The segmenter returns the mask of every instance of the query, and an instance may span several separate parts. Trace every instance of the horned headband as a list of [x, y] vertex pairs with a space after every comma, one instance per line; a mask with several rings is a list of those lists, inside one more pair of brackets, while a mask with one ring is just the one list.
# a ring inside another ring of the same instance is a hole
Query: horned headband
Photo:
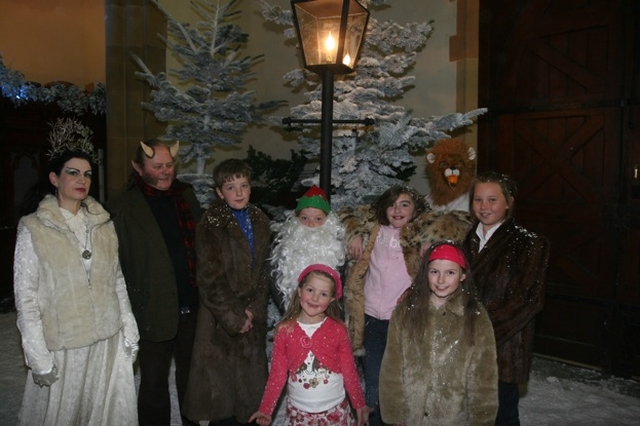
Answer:
[[[154, 155], [154, 149], [146, 144], [144, 142], [140, 141], [141, 148], [142, 148], [144, 152], [147, 157], [152, 158]], [[175, 141], [177, 142], [169, 148], [170, 153], [173, 158], [175, 158], [178, 152], [179, 148], [179, 141]]]

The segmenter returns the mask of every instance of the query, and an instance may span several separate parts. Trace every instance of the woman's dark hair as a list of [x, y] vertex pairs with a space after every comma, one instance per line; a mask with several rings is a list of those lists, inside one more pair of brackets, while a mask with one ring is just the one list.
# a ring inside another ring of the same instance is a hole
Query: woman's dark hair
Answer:
[[88, 161], [93, 172], [95, 168], [95, 164], [91, 155], [84, 151], [76, 150], [68, 150], [60, 153], [51, 158], [48, 162], [45, 171], [37, 183], [30, 188], [25, 195], [19, 213], [21, 217], [36, 211], [40, 202], [49, 194], [56, 195], [56, 187], [51, 184], [49, 177], [51, 172], [60, 177], [64, 166], [70, 159], [79, 158]]
[[473, 215], [474, 192], [475, 188], [478, 183], [493, 183], [499, 185], [504, 196], [509, 206], [506, 212], [506, 218], [513, 216], [514, 204], [514, 199], [517, 192], [517, 185], [515, 181], [511, 179], [508, 175], [499, 173], [492, 171], [487, 172], [479, 173], [473, 180], [470, 186], [469, 195], [469, 211]]
[[387, 216], [387, 209], [394, 204], [401, 194], [408, 194], [414, 203], [414, 214], [410, 221], [411, 221], [427, 210], [427, 206], [423, 196], [417, 191], [410, 186], [402, 185], [395, 185], [386, 190], [372, 205], [371, 211], [375, 216], [378, 223], [385, 226], [390, 225]]

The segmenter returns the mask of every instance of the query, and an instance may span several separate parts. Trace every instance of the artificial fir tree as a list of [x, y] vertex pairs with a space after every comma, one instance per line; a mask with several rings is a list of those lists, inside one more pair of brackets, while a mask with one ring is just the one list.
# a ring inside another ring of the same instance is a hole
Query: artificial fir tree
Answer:
[[154, 74], [138, 56], [131, 54], [143, 71], [136, 74], [144, 78], [153, 89], [150, 102], [143, 103], [144, 107], [154, 112], [157, 119], [168, 123], [165, 134], [161, 138], [167, 140], [176, 140], [182, 142], [181, 157], [184, 163], [196, 161], [196, 173], [181, 174], [180, 178], [193, 184], [199, 200], [206, 208], [215, 196], [212, 177], [204, 172], [206, 164], [212, 157], [216, 147], [235, 145], [240, 142], [240, 135], [250, 123], [259, 122], [262, 114], [278, 105], [277, 101], [255, 104], [255, 91], [243, 90], [248, 80], [252, 76], [251, 69], [262, 56], [241, 56], [241, 50], [246, 45], [248, 37], [237, 24], [230, 22], [237, 14], [238, 0], [220, 0], [211, 2], [204, 0], [192, 0], [191, 5], [203, 20], [194, 25], [179, 22], [155, 0], [151, 0], [167, 18], [170, 37], [163, 40], [179, 61], [182, 67], [169, 72], [177, 78], [177, 85], [168, 80], [165, 72]]
[[[367, 117], [375, 119], [376, 125], [371, 128], [334, 125], [332, 155], [332, 208], [337, 208], [365, 203], [392, 185], [400, 183], [408, 170], [415, 168], [411, 153], [429, 147], [435, 141], [449, 137], [446, 132], [471, 124], [474, 117], [483, 113], [483, 108], [464, 113], [455, 113], [426, 119], [413, 117], [403, 106], [392, 103], [414, 84], [415, 77], [407, 75], [408, 71], [416, 62], [419, 50], [424, 47], [433, 29], [431, 22], [407, 24], [403, 26], [393, 22], [379, 22], [371, 16], [355, 74], [336, 76], [334, 95], [334, 120], [353, 120]], [[285, 79], [293, 88], [307, 84], [310, 88], [305, 94], [309, 102], [291, 108], [291, 116], [296, 119], [319, 119], [321, 115], [321, 80], [317, 75], [302, 69], [297, 69], [285, 74]], [[270, 4], [264, 0], [257, 0], [262, 4], [263, 17], [270, 22], [286, 27], [284, 34], [286, 38], [296, 38], [292, 17], [292, 12]], [[299, 137], [304, 152], [310, 159], [319, 156], [320, 148], [316, 128], [306, 126]], [[369, 0], [369, 9], [384, 5], [388, 0]], [[317, 183], [319, 177], [315, 176], [304, 184]], [[281, 121], [281, 117], [274, 117], [274, 121]]]

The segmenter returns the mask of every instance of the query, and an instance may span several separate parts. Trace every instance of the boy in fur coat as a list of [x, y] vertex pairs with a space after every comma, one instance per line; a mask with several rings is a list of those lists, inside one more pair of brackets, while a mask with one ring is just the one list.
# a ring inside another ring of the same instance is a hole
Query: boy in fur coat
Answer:
[[268, 374], [266, 351], [267, 309], [269, 286], [267, 262], [270, 244], [269, 219], [261, 210], [249, 203], [251, 188], [251, 168], [239, 159], [228, 159], [219, 164], [213, 173], [218, 199], [208, 209], [196, 229], [197, 277], [200, 301], [191, 368], [184, 404], [185, 415], [192, 421], [209, 420], [217, 424], [245, 424], [259, 405]]

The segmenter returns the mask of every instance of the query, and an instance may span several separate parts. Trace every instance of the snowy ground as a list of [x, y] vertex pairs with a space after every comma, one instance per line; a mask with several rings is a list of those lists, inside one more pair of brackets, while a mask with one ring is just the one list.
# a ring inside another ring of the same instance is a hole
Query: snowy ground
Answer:
[[[635, 381], [604, 377], [595, 371], [574, 367], [540, 358], [535, 358], [530, 382], [524, 391], [520, 406], [522, 426], [552, 425], [569, 426], [587, 425], [594, 426], [633, 425], [640, 425], [640, 383]], [[19, 334], [15, 325], [15, 312], [0, 314], [0, 340], [2, 344], [0, 355], [0, 425], [15, 425], [19, 411], [26, 375], [19, 339]], [[173, 425], [180, 425], [179, 416], [176, 412], [175, 386], [173, 388], [172, 397]], [[281, 416], [277, 416], [274, 424], [278, 424]]]

